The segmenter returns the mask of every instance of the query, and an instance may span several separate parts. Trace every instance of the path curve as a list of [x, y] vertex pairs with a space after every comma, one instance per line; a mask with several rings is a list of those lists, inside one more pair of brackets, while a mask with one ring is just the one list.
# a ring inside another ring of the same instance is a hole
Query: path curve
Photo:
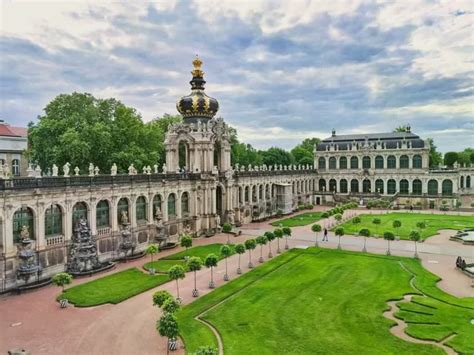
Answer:
[[218, 347], [219, 355], [223, 355], [224, 353], [223, 348], [223, 344], [222, 339], [219, 333], [215, 327], [209, 322], [203, 319], [200, 318], [198, 318], [206, 312], [203, 312], [194, 318], [194, 319], [210, 328], [216, 338], [218, 343]]

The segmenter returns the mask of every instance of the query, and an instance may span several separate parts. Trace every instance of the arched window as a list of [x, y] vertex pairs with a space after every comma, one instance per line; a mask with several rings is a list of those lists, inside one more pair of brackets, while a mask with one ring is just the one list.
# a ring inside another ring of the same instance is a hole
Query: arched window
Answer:
[[468, 176], [466, 178], [466, 188], [470, 188], [471, 186], [471, 178], [472, 177]]
[[243, 203], [242, 198], [242, 187], [239, 187], [238, 190], [238, 200], [239, 204], [242, 204]]
[[325, 191], [326, 189], [326, 181], [324, 179], [320, 179], [319, 182], [319, 191]]
[[327, 169], [326, 168], [326, 159], [324, 157], [320, 157], [318, 160], [318, 169], [323, 170]]
[[394, 179], [389, 179], [387, 183], [387, 193], [390, 195], [392, 195], [396, 193], [396, 183]]
[[448, 196], [452, 195], [453, 191], [453, 184], [451, 180], [449, 179], [444, 179], [442, 183], [442, 195], [444, 196]]
[[[254, 185], [252, 188], [252, 202], [256, 202], [257, 200], [257, 187]], [[294, 193], [294, 190], [293, 191]]]
[[362, 160], [363, 169], [370, 169], [371, 167], [371, 158], [368, 156], [364, 156]]
[[336, 192], [337, 188], [337, 183], [335, 179], [331, 179], [329, 182], [329, 190], [332, 192]]
[[351, 169], [358, 169], [359, 167], [359, 161], [357, 157], [353, 156], [354, 157], [351, 157], [350, 161]]
[[100, 200], [96, 207], [96, 227], [99, 228], [103, 228], [110, 227], [110, 211], [109, 204], [107, 200]]
[[396, 160], [395, 156], [391, 155], [387, 157], [387, 169], [396, 169]]
[[400, 189], [399, 187], [400, 194], [408, 194], [409, 192], [409, 184], [408, 180], [404, 179], [400, 180]]
[[12, 162], [12, 174], [15, 176], [19, 176], [20, 174], [20, 161], [17, 159], [13, 159]]
[[464, 176], [461, 176], [460, 179], [460, 188], [464, 188]]
[[189, 196], [187, 192], [184, 192], [181, 196], [181, 209], [182, 217], [187, 217], [189, 214]]
[[360, 192], [359, 191], [359, 183], [357, 179], [352, 179], [351, 182], [351, 192], [356, 193]]
[[147, 220], [147, 205], [146, 200], [144, 196], [141, 196], [137, 198], [136, 203], [136, 221], [139, 222], [146, 222]]
[[417, 195], [421, 195], [422, 193], [422, 184], [421, 180], [417, 179], [414, 179], [412, 183], [412, 194]]
[[129, 221], [130, 221], [130, 215], [128, 199], [126, 198], [121, 198], [118, 203], [117, 208], [117, 218], [120, 225], [122, 221], [122, 214], [125, 213]]
[[329, 169], [332, 170], [336, 169], [336, 158], [334, 157], [330, 157], [329, 160]]
[[407, 155], [403, 155], [401, 156], [400, 157], [400, 169], [408, 169], [409, 167], [409, 159]]
[[81, 219], [88, 221], [88, 210], [87, 205], [83, 202], [79, 202], [74, 205], [73, 210], [73, 221], [72, 219], [73, 225], [72, 223], [73, 231], [76, 226], [78, 221]]
[[259, 185], [259, 200], [263, 200], [263, 185]]
[[249, 202], [249, 186], [246, 186], [245, 189], [245, 202]]
[[384, 194], [384, 183], [382, 179], [377, 179], [375, 182], [375, 188], [376, 192], [380, 194]]
[[62, 211], [59, 205], [51, 205], [45, 212], [45, 235], [46, 237], [58, 235], [63, 235], [62, 220]]
[[347, 169], [347, 158], [345, 157], [341, 157], [339, 160], [339, 169]]
[[428, 195], [438, 195], [438, 181], [433, 179], [428, 181]]
[[219, 142], [216, 142], [214, 145], [214, 149], [213, 160], [214, 166], [216, 166], [218, 170], [221, 170], [221, 146]]
[[364, 179], [363, 182], [363, 192], [366, 193], [370, 193], [371, 191], [371, 181], [367, 179]]
[[416, 169], [421, 169], [422, 167], [422, 157], [419, 155], [414, 155], [412, 160], [413, 168]]
[[270, 185], [267, 184], [265, 187], [265, 199], [267, 199], [267, 200], [271, 198], [270, 189]]
[[178, 146], [179, 168], [183, 168], [188, 169], [189, 156], [188, 147], [185, 141], [180, 141]]
[[341, 179], [340, 182], [340, 192], [343, 193], [347, 193], [348, 191], [348, 184], [346, 179]]
[[375, 169], [384, 169], [384, 160], [383, 156], [379, 156], [381, 155], [375, 157]]
[[168, 207], [168, 217], [171, 218], [175, 218], [176, 216], [176, 197], [174, 193], [171, 193], [168, 197], [167, 205]]
[[153, 217], [155, 218], [158, 216], [156, 215], [161, 215], [162, 211], [162, 198], [160, 194], [156, 194], [153, 198]]
[[15, 212], [13, 218], [13, 234], [14, 242], [17, 243], [21, 241], [21, 233], [24, 226], [26, 226], [29, 233], [29, 239], [35, 239], [34, 228], [34, 223], [33, 212], [30, 208], [22, 207]]

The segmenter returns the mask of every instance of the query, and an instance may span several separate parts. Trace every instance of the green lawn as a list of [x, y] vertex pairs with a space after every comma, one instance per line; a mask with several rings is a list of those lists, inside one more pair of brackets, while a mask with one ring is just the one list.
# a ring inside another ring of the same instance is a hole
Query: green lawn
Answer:
[[280, 224], [284, 227], [290, 227], [303, 226], [314, 223], [320, 220], [322, 212], [308, 212], [306, 213], [305, 213], [294, 216], [273, 222], [272, 221], [271, 225], [276, 227], [280, 226]]
[[66, 290], [59, 298], [66, 298], [76, 306], [83, 307], [94, 306], [107, 303], [116, 304], [145, 291], [170, 281], [167, 275], [159, 275], [151, 276], [135, 268], [131, 268], [126, 270], [109, 275], [83, 284], [72, 287]]
[[[217, 329], [223, 340], [225, 354], [304, 354], [327, 353], [400, 354], [443, 354], [442, 350], [436, 346], [410, 343], [392, 335], [388, 329], [395, 324], [381, 315], [388, 308], [386, 301], [400, 299], [407, 293], [426, 293], [429, 297], [418, 297], [431, 305], [436, 304], [439, 310], [436, 314], [437, 327], [413, 330], [411, 334], [423, 338], [438, 339], [452, 330], [458, 334], [447, 343], [459, 352], [474, 353], [470, 320], [474, 315], [474, 298], [460, 299], [446, 294], [435, 286], [437, 278], [422, 268], [419, 262], [413, 259], [365, 254], [314, 248], [306, 250], [292, 250], [262, 265], [183, 308], [178, 314], [180, 329], [188, 353], [195, 351], [198, 346], [217, 344], [215, 337], [209, 328], [193, 319], [199, 314], [209, 309], [201, 318], [209, 322]], [[414, 281], [418, 291], [409, 286], [412, 274], [416, 275]]]
[[[372, 235], [377, 235], [381, 236], [384, 232], [389, 231], [394, 233], [402, 239], [409, 239], [409, 235], [412, 230], [417, 230], [416, 222], [425, 222], [428, 227], [420, 232], [423, 240], [438, 233], [438, 230], [445, 229], [449, 229], [458, 230], [470, 227], [474, 227], [474, 216], [461, 216], [437, 214], [401, 213], [391, 213], [386, 214], [360, 215], [361, 223], [355, 224], [350, 220], [342, 225], [346, 234], [356, 234], [363, 228], [368, 228]], [[392, 226], [393, 220], [400, 220], [402, 224], [398, 231]], [[382, 222], [377, 226], [372, 223], [374, 218], [379, 218]]]

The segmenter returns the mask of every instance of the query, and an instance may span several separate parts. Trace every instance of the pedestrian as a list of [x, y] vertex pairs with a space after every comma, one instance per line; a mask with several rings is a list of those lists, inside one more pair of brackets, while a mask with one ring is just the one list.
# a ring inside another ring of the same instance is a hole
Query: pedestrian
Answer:
[[325, 227], [324, 229], [323, 240], [321, 241], [328, 241], [328, 235], [327, 237], [328, 231]]
[[414, 206], [410, 205], [410, 212], [413, 212], [413, 207]]

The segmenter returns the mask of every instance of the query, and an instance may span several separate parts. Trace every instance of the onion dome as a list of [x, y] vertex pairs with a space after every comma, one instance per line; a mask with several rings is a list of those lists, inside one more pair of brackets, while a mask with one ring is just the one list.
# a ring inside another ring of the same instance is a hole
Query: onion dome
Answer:
[[217, 100], [206, 95], [204, 91], [204, 85], [206, 82], [203, 77], [204, 73], [201, 69], [202, 62], [197, 55], [193, 62], [194, 69], [191, 71], [192, 79], [190, 82], [192, 90], [190, 94], [181, 98], [176, 104], [178, 112], [183, 116], [185, 123], [195, 123], [199, 121], [205, 122], [213, 118], [219, 109], [219, 105]]

